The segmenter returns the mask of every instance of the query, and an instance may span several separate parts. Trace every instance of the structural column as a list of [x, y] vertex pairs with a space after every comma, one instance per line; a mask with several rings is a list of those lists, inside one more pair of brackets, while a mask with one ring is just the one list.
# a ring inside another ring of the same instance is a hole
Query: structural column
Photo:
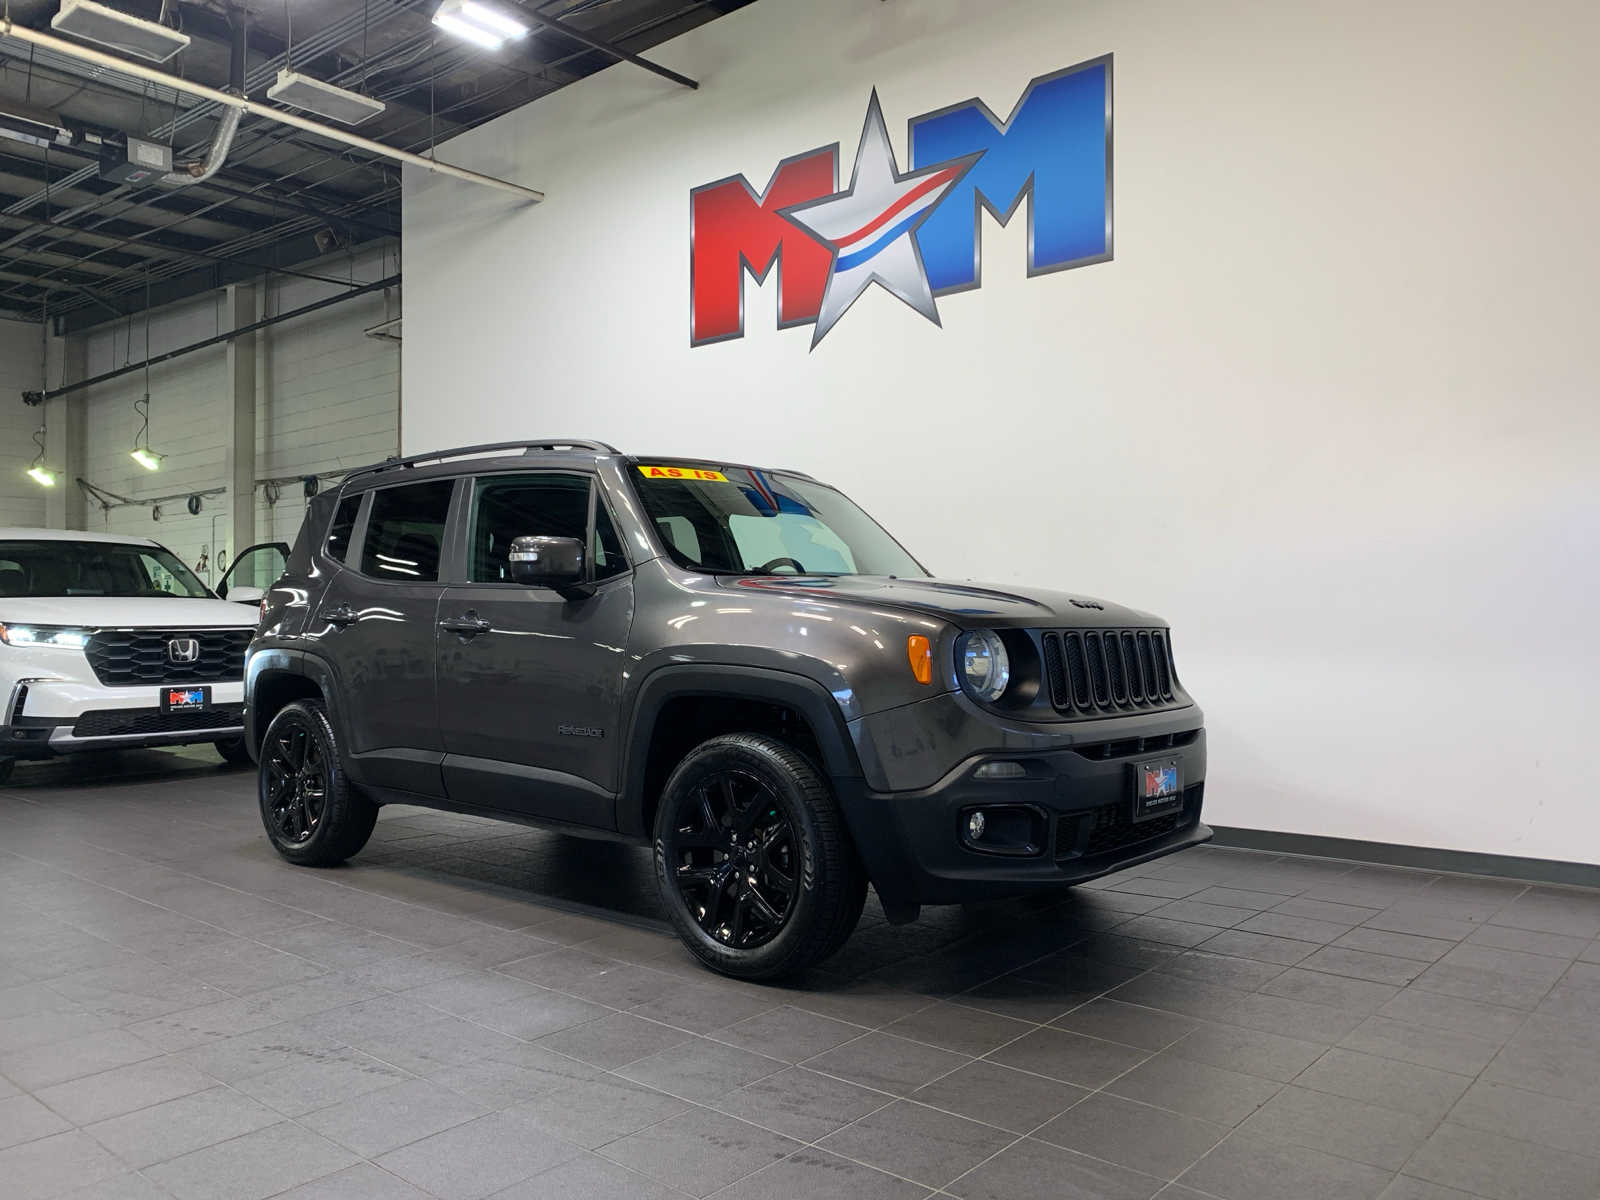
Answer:
[[[227, 344], [227, 377], [231, 393], [231, 404], [225, 405], [228, 421], [226, 483], [231, 525], [226, 564], [218, 557], [218, 567], [229, 565], [235, 556], [255, 542], [256, 416], [257, 394], [256, 333], [249, 333], [231, 339]], [[251, 325], [257, 319], [254, 283], [239, 283], [226, 287], [225, 303], [230, 330]]]
[[[46, 496], [46, 526], [53, 529], [84, 529], [86, 520], [85, 496], [76, 481], [85, 471], [85, 440], [87, 393], [80, 391], [46, 400], [43, 414], [46, 431], [45, 465], [59, 473], [57, 486], [49, 489]], [[54, 376], [64, 384], [79, 382], [87, 376], [87, 336], [79, 332], [51, 340], [47, 345], [47, 378]], [[59, 371], [49, 371], [48, 357], [60, 355]]]

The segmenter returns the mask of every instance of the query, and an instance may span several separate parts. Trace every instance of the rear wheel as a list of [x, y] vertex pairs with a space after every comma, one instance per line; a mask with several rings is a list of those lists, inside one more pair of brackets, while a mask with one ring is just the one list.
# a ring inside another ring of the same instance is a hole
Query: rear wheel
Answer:
[[285, 706], [273, 719], [262, 742], [258, 778], [259, 803], [264, 826], [276, 851], [296, 865], [322, 866], [339, 864], [359, 851], [369, 839], [376, 820], [377, 806], [350, 786], [342, 765], [336, 735], [321, 702], [303, 699]]
[[748, 733], [714, 737], [690, 752], [669, 776], [656, 814], [655, 859], [661, 896], [680, 939], [711, 969], [740, 979], [768, 979], [802, 970], [837, 950], [855, 927], [865, 901], [866, 881], [829, 783], [805, 756], [778, 740]]
[[213, 744], [216, 751], [227, 763], [237, 766], [248, 765], [251, 761], [245, 741], [243, 737], [216, 740]]

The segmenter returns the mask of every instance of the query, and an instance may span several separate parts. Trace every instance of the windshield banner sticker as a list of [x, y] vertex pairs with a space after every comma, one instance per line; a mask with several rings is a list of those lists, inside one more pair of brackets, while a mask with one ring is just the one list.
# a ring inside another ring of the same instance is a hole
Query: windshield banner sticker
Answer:
[[875, 88], [870, 95], [849, 184], [839, 190], [839, 142], [781, 160], [759, 193], [742, 173], [691, 189], [691, 346], [699, 346], [743, 337], [745, 274], [762, 284], [777, 265], [777, 328], [811, 325], [813, 350], [870, 284], [876, 283], [940, 327], [937, 297], [981, 287], [981, 229], [985, 212], [1002, 226], [1027, 202], [1029, 277], [1112, 259], [1111, 156], [1111, 55], [1032, 79], [1004, 120], [978, 97], [911, 118], [908, 129], [909, 169], [901, 173]]
[[726, 476], [720, 471], [712, 469], [675, 466], [639, 465], [638, 470], [649, 479], [675, 479], [720, 482], [728, 482]]

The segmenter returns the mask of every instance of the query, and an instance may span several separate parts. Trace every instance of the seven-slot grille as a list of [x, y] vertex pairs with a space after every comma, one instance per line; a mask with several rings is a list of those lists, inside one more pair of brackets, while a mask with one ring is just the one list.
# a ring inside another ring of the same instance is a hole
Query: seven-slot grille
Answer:
[[1176, 691], [1178, 686], [1166, 629], [1047, 631], [1043, 636], [1045, 673], [1052, 705], [1060, 712], [1088, 715], [1105, 715], [1172, 708], [1188, 703]]
[[[110, 686], [185, 684], [243, 680], [245, 650], [253, 634], [252, 628], [232, 629], [165, 630], [143, 629], [98, 631], [90, 636], [85, 650], [89, 661], [101, 683]], [[176, 639], [195, 639], [199, 654], [193, 662], [175, 662], [169, 649]]]

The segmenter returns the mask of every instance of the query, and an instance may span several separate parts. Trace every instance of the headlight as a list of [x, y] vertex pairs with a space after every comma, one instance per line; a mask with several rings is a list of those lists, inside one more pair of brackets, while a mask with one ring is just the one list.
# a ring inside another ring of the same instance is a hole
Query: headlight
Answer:
[[86, 646], [90, 633], [86, 629], [0, 624], [0, 643], [16, 647], [55, 647], [81, 650]]
[[1010, 681], [1010, 666], [1008, 656], [1000, 636], [993, 631], [983, 630], [966, 634], [961, 644], [960, 665], [966, 685], [979, 699], [990, 702], [1000, 699]]

